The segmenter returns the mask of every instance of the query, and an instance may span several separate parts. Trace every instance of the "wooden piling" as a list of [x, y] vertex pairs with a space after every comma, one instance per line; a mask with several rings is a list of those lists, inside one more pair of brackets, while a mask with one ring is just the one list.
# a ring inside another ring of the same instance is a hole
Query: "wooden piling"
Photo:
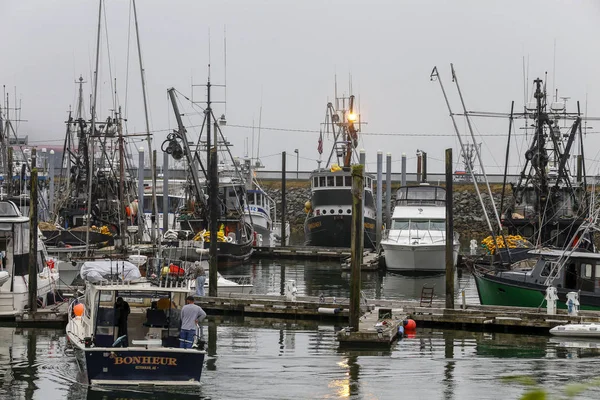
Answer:
[[[29, 288], [29, 310], [31, 314], [37, 312], [37, 279], [38, 273], [37, 254], [38, 232], [38, 172], [37, 168], [32, 168], [30, 179], [30, 200], [29, 204], [30, 210], [30, 228], [29, 261], [29, 265], [28, 272], [29, 280], [28, 284]], [[35, 149], [32, 149], [32, 165], [35, 165]]]
[[445, 155], [446, 189], [446, 245], [445, 249], [446, 267], [446, 288], [445, 303], [447, 309], [454, 309], [454, 258], [453, 254], [454, 248], [453, 237], [453, 177], [452, 148], [447, 148]]
[[281, 219], [280, 217], [281, 225], [281, 247], [285, 246], [287, 241], [286, 234], [286, 228], [285, 230], [286, 222], [286, 153], [284, 150], [282, 153], [282, 176], [281, 185], [282, 189], [281, 198]]
[[364, 180], [363, 175], [364, 169], [364, 165], [352, 165], [352, 196], [353, 200], [352, 209], [351, 248], [351, 272], [350, 295], [349, 307], [350, 313], [350, 325], [354, 331], [358, 331], [359, 327], [359, 320], [361, 315], [360, 308], [361, 276], [361, 267], [362, 263], [364, 232], [362, 223], [363, 219], [363, 202]]

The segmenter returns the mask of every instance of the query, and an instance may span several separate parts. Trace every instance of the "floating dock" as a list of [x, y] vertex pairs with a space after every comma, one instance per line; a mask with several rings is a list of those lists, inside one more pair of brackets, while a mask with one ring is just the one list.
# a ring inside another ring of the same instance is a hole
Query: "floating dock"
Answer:
[[[381, 300], [368, 300], [360, 305], [365, 308], [365, 316], [372, 315], [363, 323], [375, 325], [379, 319], [379, 309], [392, 309], [393, 320], [408, 318], [415, 320], [417, 328], [425, 326], [455, 329], [465, 329], [489, 331], [548, 333], [550, 328], [559, 325], [571, 323], [600, 323], [600, 312], [592, 311], [580, 311], [578, 316], [569, 316], [565, 310], [557, 310], [556, 315], [548, 315], [545, 308], [534, 308], [468, 305], [464, 308], [446, 309], [442, 301], [433, 301], [431, 307], [421, 307], [419, 301]], [[208, 314], [242, 315], [252, 317], [273, 317], [285, 319], [305, 319], [349, 321], [349, 302], [347, 298], [320, 297], [300, 296], [294, 301], [289, 301], [285, 296], [241, 294], [232, 294], [228, 297], [201, 297], [196, 303], [203, 307]]]
[[349, 321], [349, 311], [346, 298], [346, 304], [336, 303], [335, 298], [329, 297], [320, 299], [312, 297], [299, 297], [294, 301], [289, 301], [285, 296], [233, 294], [229, 297], [201, 297], [195, 302], [209, 314], [239, 315], [263, 317], [275, 317], [285, 319], [308, 319]]
[[67, 324], [68, 318], [68, 302], [64, 302], [53, 306], [39, 309], [34, 313], [30, 313], [28, 310], [22, 313], [16, 314], [9, 319], [3, 319], [4, 322], [13, 322], [20, 326], [34, 326], [39, 327], [43, 326], [48, 327], [63, 327]]
[[406, 318], [405, 312], [401, 309], [377, 308], [369, 311], [360, 318], [358, 331], [354, 331], [350, 326], [339, 330], [336, 336], [341, 346], [382, 346], [380, 345], [388, 346], [392, 344], [398, 336], [402, 334], [399, 330]]

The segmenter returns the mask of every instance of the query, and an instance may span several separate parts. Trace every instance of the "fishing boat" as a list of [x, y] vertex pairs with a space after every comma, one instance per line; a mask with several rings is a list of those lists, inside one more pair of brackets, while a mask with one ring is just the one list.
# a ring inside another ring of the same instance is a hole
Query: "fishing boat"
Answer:
[[[242, 174], [245, 178], [247, 193], [247, 203], [245, 207], [245, 220], [253, 225], [255, 238], [253, 242], [255, 246], [264, 247], [273, 247], [282, 245], [281, 240], [282, 229], [281, 222], [277, 221], [275, 200], [268, 195], [262, 188], [255, 176], [255, 171], [250, 159], [246, 157], [240, 167]], [[289, 221], [286, 221], [285, 232], [286, 242], [284, 245], [289, 245], [290, 229]]]
[[[190, 179], [190, 184], [187, 189], [188, 202], [179, 212], [178, 220], [182, 231], [187, 231], [193, 233], [193, 239], [199, 243], [201, 248], [210, 248], [211, 228], [216, 239], [219, 266], [239, 264], [249, 260], [253, 250], [254, 232], [253, 225], [245, 220], [244, 207], [248, 204], [246, 186], [240, 172], [233, 161], [229, 149], [230, 144], [222, 134], [220, 126], [227, 125], [224, 115], [217, 120], [212, 113], [210, 98], [210, 81], [208, 85], [207, 108], [202, 126], [207, 126], [206, 142], [199, 141], [197, 146], [192, 150], [180, 113], [174, 88], [168, 90], [178, 126], [178, 130], [168, 135], [161, 147], [163, 151], [172, 156], [176, 161], [186, 157]], [[196, 254], [181, 250], [181, 260], [194, 261], [201, 259], [201, 251]], [[229, 163], [217, 161], [219, 151], [225, 153]], [[214, 129], [216, 143], [211, 144], [212, 136], [209, 129]], [[205, 152], [206, 158], [201, 157]]]
[[[404, 186], [399, 189], [396, 196], [396, 203], [392, 217], [392, 226], [385, 233], [381, 243], [384, 253], [386, 268], [391, 271], [433, 272], [445, 270], [446, 222], [446, 191], [443, 187], [421, 183], [420, 185]], [[454, 265], [456, 265], [460, 245], [458, 233], [454, 233], [453, 242], [453, 255]]]
[[[69, 318], [66, 330], [68, 338], [84, 362], [89, 385], [136, 385], [192, 387], [198, 387], [206, 354], [197, 333], [194, 346], [190, 349], [180, 348], [179, 329], [181, 314], [181, 308], [185, 303], [185, 298], [190, 293], [187, 285], [180, 286], [176, 284], [169, 286], [157, 285], [142, 278], [129, 279], [122, 274], [117, 281], [101, 280], [94, 283], [87, 281], [84, 295], [71, 304], [69, 310]], [[116, 325], [119, 310], [115, 306], [119, 296], [128, 302], [130, 308], [126, 334], [119, 337]], [[129, 343], [129, 347], [121, 347], [125, 340], [124, 335]]]
[[[78, 81], [79, 89], [78, 105], [75, 117], [69, 113], [64, 144], [63, 159], [61, 163], [61, 170], [68, 179], [62, 180], [54, 200], [53, 220], [40, 224], [47, 246], [57, 246], [105, 243], [113, 246], [115, 237], [120, 230], [119, 220], [125, 219], [120, 208], [121, 203], [120, 196], [120, 160], [114, 156], [125, 150], [120, 148], [118, 141], [122, 130], [122, 118], [118, 109], [103, 122], [84, 120], [83, 89], [84, 80], [81, 76]], [[125, 171], [129, 169], [123, 166], [123, 193], [135, 193], [135, 182]], [[96, 141], [98, 146], [91, 147], [91, 141]]]
[[[351, 163], [359, 161], [357, 156], [358, 135], [360, 131], [360, 115], [355, 111], [354, 96], [350, 94], [349, 98], [336, 98], [336, 107], [330, 102], [327, 106], [327, 116], [324, 124], [326, 132], [331, 132], [333, 136], [333, 145], [324, 167], [320, 168], [321, 160], [319, 160], [319, 167], [310, 174], [311, 197], [305, 208], [307, 214], [304, 226], [306, 246], [343, 247], [351, 247], [352, 199], [352, 186]], [[376, 241], [376, 215], [373, 194], [373, 175], [365, 172], [364, 179], [364, 248], [374, 248]], [[323, 149], [323, 131], [319, 138], [318, 150], [320, 157]]]
[[[23, 216], [14, 201], [0, 200], [0, 247], [1, 251], [0, 266], [0, 318], [13, 317], [23, 313], [29, 306], [29, 292], [30, 280], [29, 269], [30, 221], [29, 217]], [[38, 230], [38, 254], [36, 263], [37, 295], [38, 308], [43, 308], [54, 304], [61, 299], [56, 292], [56, 286], [59, 279], [58, 268], [55, 268], [54, 260], [49, 257]]]
[[[580, 291], [581, 309], [600, 309], [600, 287], [596, 283], [600, 278], [600, 269], [596, 272], [600, 257], [594, 250], [593, 239], [597, 223], [597, 214], [592, 217], [590, 211], [590, 199], [586, 192], [587, 186], [583, 153], [584, 149], [581, 125], [583, 118], [579, 113], [567, 113], [565, 103], [556, 102], [550, 103], [542, 79], [535, 79], [535, 103], [526, 105], [524, 113], [517, 116], [534, 120], [532, 140], [525, 154], [525, 165], [516, 184], [512, 185], [512, 195], [502, 216], [502, 226], [505, 230], [495, 235], [520, 235], [534, 244], [535, 249], [519, 249], [518, 253], [509, 248], [505, 249], [496, 263], [475, 263], [473, 269], [481, 304], [540, 307], [546, 306], [544, 296], [548, 286], [557, 287], [559, 297], [558, 306], [564, 308], [567, 291]], [[576, 139], [580, 142], [576, 177], [569, 164]]]

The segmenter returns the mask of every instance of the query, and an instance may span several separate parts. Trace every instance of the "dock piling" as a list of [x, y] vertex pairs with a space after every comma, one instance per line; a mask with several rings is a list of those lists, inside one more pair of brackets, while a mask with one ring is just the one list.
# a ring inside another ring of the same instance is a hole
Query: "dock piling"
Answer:
[[352, 198], [353, 196], [352, 211], [351, 254], [351, 272], [350, 295], [349, 305], [350, 317], [350, 325], [354, 331], [358, 331], [359, 327], [360, 311], [361, 271], [364, 239], [363, 218], [363, 205], [364, 179], [363, 175], [364, 169], [364, 165], [361, 164], [352, 166]]
[[281, 185], [282, 189], [281, 198], [281, 219], [280, 217], [281, 225], [281, 234], [280, 232], [281, 240], [281, 247], [285, 247], [287, 241], [286, 234], [286, 228], [285, 230], [286, 222], [286, 151], [282, 151], [282, 178]]
[[144, 148], [140, 147], [138, 151], [139, 152], [138, 171], [138, 229], [138, 236], [140, 244], [143, 240], [144, 224], [144, 219], [145, 215], [144, 210]]
[[55, 163], [55, 154], [54, 150], [50, 150], [48, 158], [48, 175], [49, 181], [48, 204], [48, 214], [51, 218], [53, 215], [54, 198], [55, 184], [54, 180], [55, 178], [55, 173], [54, 169]]
[[392, 160], [392, 156], [389, 151], [386, 155], [386, 228], [389, 229], [391, 228], [391, 221], [392, 217], [391, 212], [392, 207], [391, 206], [391, 196], [392, 198], [391, 191], [391, 178]]
[[447, 148], [445, 154], [446, 180], [446, 245], [445, 249], [446, 267], [446, 287], [445, 304], [447, 309], [454, 309], [454, 253], [453, 216], [453, 176], [452, 169], [453, 165], [452, 160], [452, 148]]
[[166, 233], [169, 228], [169, 217], [168, 219], [169, 211], [169, 204], [168, 199], [169, 199], [168, 195], [169, 193], [168, 186], [169, 173], [168, 175], [169, 167], [169, 155], [166, 151], [163, 154], [163, 203], [162, 207], [163, 217], [163, 234]]
[[383, 205], [382, 192], [382, 181], [383, 159], [383, 153], [379, 150], [377, 153], [377, 176], [376, 205], [376, 247], [378, 248], [380, 244], [382, 235], [382, 227], [383, 223], [382, 218], [382, 209]]
[[[33, 313], [37, 312], [37, 284], [38, 266], [37, 261], [38, 227], [38, 171], [36, 167], [31, 168], [30, 187], [30, 228], [29, 263], [28, 273], [29, 279], [28, 285], [29, 287], [29, 312]], [[36, 154], [35, 147], [32, 151], [32, 165], [35, 165]]]
[[407, 158], [405, 153], [402, 153], [401, 164], [401, 186], [405, 186], [406, 184], [406, 168]]

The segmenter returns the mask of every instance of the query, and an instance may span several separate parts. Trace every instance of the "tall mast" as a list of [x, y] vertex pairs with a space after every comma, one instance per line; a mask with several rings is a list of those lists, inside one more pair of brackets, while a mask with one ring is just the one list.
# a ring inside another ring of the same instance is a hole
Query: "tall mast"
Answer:
[[[146, 88], [144, 71], [141, 50], [136, 7], [135, 0], [132, 0], [134, 15], [139, 62], [143, 96], [146, 131], [147, 134], [148, 152], [150, 159], [150, 166], [154, 165], [152, 147], [152, 141], [150, 131], [148, 111]], [[152, 235], [151, 235], [153, 244], [158, 237], [157, 201], [156, 196], [156, 177], [154, 173], [152, 173]], [[139, 199], [141, 205], [143, 203], [143, 199]], [[159, 239], [158, 243], [160, 243]]]
[[121, 107], [119, 107], [117, 118], [117, 126], [119, 141], [119, 209], [118, 207], [119, 217], [119, 226], [121, 242], [123, 246], [123, 250], [126, 250], [125, 242], [126, 232], [126, 228], [125, 197], [124, 185], [125, 175], [125, 163], [124, 152], [125, 150], [123, 133], [122, 128], [122, 116]]
[[89, 153], [91, 154], [90, 161], [90, 165], [87, 178], [88, 182], [87, 216], [86, 221], [86, 258], [89, 254], [89, 236], [91, 213], [91, 205], [94, 169], [94, 146], [95, 124], [96, 114], [97, 94], [100, 46], [101, 23], [102, 7], [102, 0], [99, 0], [99, 7], [98, 20], [97, 35], [96, 58], [94, 77], [94, 84], [93, 99], [91, 109], [91, 123], [90, 130]]
[[207, 144], [209, 159], [208, 158], [209, 172], [209, 224], [210, 236], [209, 259], [209, 296], [217, 296], [217, 269], [218, 257], [217, 253], [218, 249], [217, 236], [219, 212], [220, 208], [218, 202], [218, 180], [217, 152], [218, 144], [217, 137], [215, 134], [214, 142], [211, 148], [211, 120], [212, 112], [210, 95], [211, 93], [210, 75], [207, 84], [207, 106], [206, 110]]

